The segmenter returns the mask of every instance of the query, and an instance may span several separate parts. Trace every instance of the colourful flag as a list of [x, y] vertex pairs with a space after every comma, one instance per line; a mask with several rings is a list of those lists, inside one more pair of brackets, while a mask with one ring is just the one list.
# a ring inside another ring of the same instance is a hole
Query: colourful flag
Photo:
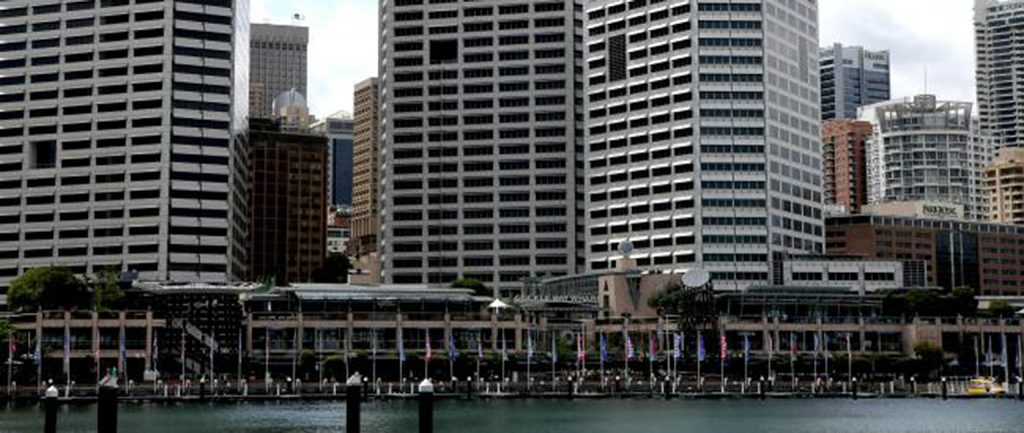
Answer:
[[457, 360], [457, 352], [455, 343], [454, 336], [453, 334], [450, 334], [449, 343], [449, 358], [453, 361]]
[[8, 337], [8, 366], [13, 365], [13, 359], [16, 353], [16, 343], [14, 339], [13, 332]]
[[698, 335], [698, 361], [702, 363], [705, 359], [706, 353], [705, 355], [705, 350], [703, 336], [699, 334]]
[[795, 358], [795, 357], [797, 353], [797, 341], [795, 332], [791, 332], [790, 335], [790, 351], [791, 357]]
[[608, 360], [607, 342], [605, 334], [602, 333], [600, 336], [600, 360], [603, 362], [607, 362]]
[[478, 360], [483, 359], [484, 355], [482, 343], [482, 335], [478, 332], [477, 339], [477, 354]]
[[581, 362], [585, 362], [585, 357], [584, 338], [582, 334], [577, 334], [577, 361]]
[[504, 331], [502, 331], [502, 352], [501, 354], [502, 360], [507, 361], [508, 359], [507, 345], [507, 341], [505, 337]]
[[432, 349], [430, 341], [430, 335], [429, 330], [426, 330], [425, 347], [425, 359], [429, 362], [432, 358]]
[[119, 349], [118, 368], [119, 372], [123, 373], [125, 369], [126, 359], [125, 327], [121, 326], [119, 332]]
[[69, 374], [70, 370], [70, 334], [69, 327], [65, 327], [65, 332], [63, 342], [63, 370], [65, 374]]
[[153, 334], [153, 338], [151, 352], [151, 361], [153, 370], [158, 369], [156, 368], [158, 361], [158, 333], [154, 332]]
[[772, 336], [769, 332], [767, 340], [766, 349], [769, 354], [772, 354], [774, 351], [773, 337]]
[[403, 334], [399, 331], [398, 346], [397, 344], [398, 354], [400, 362], [404, 362], [406, 360], [406, 356], [404, 350], [404, 339]]
[[750, 357], [750, 348], [749, 335], [744, 335], [744, 360], [745, 362], [749, 361]]
[[627, 331], [625, 338], [625, 354], [627, 360], [632, 360], [634, 357], [634, 347], [631, 339]]
[[720, 337], [720, 360], [724, 361], [728, 358], [727, 353], [727, 341], [726, 337], [723, 333]]
[[655, 333], [651, 333], [649, 336], [649, 355], [651, 359], [656, 359], [658, 352], [658, 344], [657, 337]]
[[528, 362], [532, 362], [534, 357], [535, 350], [534, 345], [532, 338], [532, 331], [528, 330], [527, 335], [527, 358]]
[[371, 360], [377, 360], [378, 342], [377, 333], [376, 329], [371, 329]]
[[[34, 361], [37, 365], [41, 365], [42, 358], [41, 345], [41, 338], [36, 339], [36, 343], [35, 350], [33, 356]], [[1005, 335], [1004, 337], [1004, 344], [1005, 342]]]
[[673, 357], [678, 360], [682, 354], [682, 339], [680, 334], [676, 333], [673, 339], [674, 340], [673, 345]]
[[551, 346], [549, 355], [553, 363], [557, 362], [558, 353], [557, 355], [556, 338], [555, 333], [551, 333]]
[[813, 336], [814, 354], [816, 359], [818, 355], [820, 350], [819, 344], [820, 346], [819, 336], [816, 332]]

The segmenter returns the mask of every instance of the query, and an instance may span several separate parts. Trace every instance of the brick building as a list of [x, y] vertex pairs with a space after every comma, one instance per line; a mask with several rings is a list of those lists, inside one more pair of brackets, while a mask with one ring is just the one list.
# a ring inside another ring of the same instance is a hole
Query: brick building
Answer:
[[867, 142], [873, 131], [872, 123], [861, 121], [826, 121], [823, 126], [822, 133], [825, 158], [824, 163], [824, 183], [826, 203], [840, 205], [849, 213], [859, 213], [862, 206], [868, 203], [867, 160]]

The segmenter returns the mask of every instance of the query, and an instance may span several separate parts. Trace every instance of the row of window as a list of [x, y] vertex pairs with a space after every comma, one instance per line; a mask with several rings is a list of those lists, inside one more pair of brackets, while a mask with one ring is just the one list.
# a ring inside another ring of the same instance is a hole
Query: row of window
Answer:
[[[478, 240], [465, 240], [461, 242], [463, 251], [489, 251], [498, 248], [503, 250], [526, 249], [534, 248], [541, 249], [560, 249], [568, 247], [565, 238], [542, 238], [534, 240], [532, 245], [530, 239], [512, 239], [492, 240], [488, 239]], [[457, 251], [460, 243], [452, 241], [431, 241], [426, 243], [426, 249], [424, 243], [418, 242], [413, 243], [401, 242], [393, 244], [393, 251], [397, 253], [419, 252], [428, 251]]]
[[[535, 154], [564, 153], [567, 145], [563, 142], [541, 142], [533, 145], [512, 143], [508, 144], [501, 144], [497, 145], [499, 155], [521, 155], [530, 154], [532, 149]], [[461, 148], [462, 156], [469, 157], [494, 155], [495, 145], [473, 145], [462, 147], [433, 147], [426, 150], [427, 158], [457, 157]], [[424, 158], [424, 149], [420, 147], [398, 149], [393, 150], [394, 160], [413, 159], [418, 160]], [[439, 170], [449, 171], [448, 167], [440, 167]], [[451, 167], [451, 171], [457, 171], [457, 167]]]
[[[498, 6], [498, 14], [503, 15], [524, 14], [530, 11], [530, 3], [520, 3], [518, 4], [506, 4]], [[564, 3], [539, 0], [533, 4], [533, 12], [538, 13], [560, 11], [564, 10]], [[484, 5], [480, 6], [466, 7], [463, 10], [463, 16], [468, 17], [491, 16], [494, 14], [494, 6]], [[408, 8], [414, 6], [422, 6], [425, 0], [395, 0], [395, 6], [397, 10], [404, 11]], [[431, 13], [430, 18], [454, 18], [458, 17], [457, 9], [450, 10]], [[456, 3], [456, 0], [430, 0], [429, 4], [435, 4]], [[402, 13], [423, 14], [419, 11], [407, 12], [396, 13], [396, 17]]]
[[[426, 210], [426, 219], [433, 220], [440, 220], [457, 219], [461, 213], [463, 219], [487, 219], [492, 218], [496, 215], [501, 219], [514, 218], [528, 218], [532, 216], [541, 217], [560, 217], [566, 215], [566, 209], [562, 207], [540, 207], [531, 209], [530, 207], [516, 207], [514, 208], [499, 208], [496, 213], [494, 208], [470, 208], [459, 211], [453, 210]], [[416, 220], [424, 220], [424, 212], [420, 210], [413, 211], [399, 211], [394, 213], [393, 219], [397, 221]]]
[[[531, 202], [531, 193], [527, 191], [503, 191], [498, 194], [498, 202]], [[463, 193], [461, 204], [486, 203], [491, 203], [495, 201], [495, 193]], [[426, 204], [431, 205], [450, 204], [454, 205], [459, 204], [459, 194], [430, 194], [426, 200]], [[535, 191], [532, 195], [534, 201], [565, 201], [567, 193], [563, 191]], [[394, 206], [423, 206], [424, 200], [420, 194], [412, 196], [394, 196], [393, 201]]]
[[[503, 187], [516, 186], [531, 186], [531, 180], [530, 176], [502, 176], [496, 182], [490, 177], [462, 178], [462, 188], [488, 188], [498, 185]], [[424, 189], [425, 184], [428, 189], [449, 188], [459, 188], [459, 182], [455, 179], [429, 179], [425, 181], [417, 179], [411, 180], [397, 180], [393, 182], [393, 191]], [[534, 185], [563, 185], [567, 183], [565, 175], [538, 175], [533, 177]]]
[[[532, 226], [526, 222], [525, 224], [501, 224], [497, 226], [490, 224], [467, 224], [461, 226], [461, 235], [468, 235], [521, 234], [530, 234], [532, 228], [534, 233], [563, 233], [567, 231], [565, 223], [537, 223]], [[454, 236], [460, 234], [460, 226], [454, 225], [443, 225], [441, 226], [430, 226], [425, 232], [420, 226], [404, 227], [400, 226], [392, 228], [394, 238], [413, 237], [421, 237], [426, 232], [426, 236]]]
[[[508, 92], [526, 92], [532, 90], [538, 91], [563, 89], [567, 86], [565, 80], [542, 80], [533, 82], [529, 81], [495, 82], [491, 81], [468, 83], [462, 85], [462, 94], [492, 93], [496, 90], [503, 93]], [[459, 95], [459, 86], [430, 86], [425, 89], [421, 87], [398, 87], [393, 90], [394, 98], [398, 99], [402, 98], [421, 97], [425, 95], [433, 96], [444, 95]]]

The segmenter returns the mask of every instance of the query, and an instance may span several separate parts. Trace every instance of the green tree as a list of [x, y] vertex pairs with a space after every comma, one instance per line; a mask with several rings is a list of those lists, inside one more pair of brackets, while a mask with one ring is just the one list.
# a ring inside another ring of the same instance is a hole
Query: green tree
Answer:
[[451, 287], [454, 288], [469, 289], [473, 290], [476, 295], [481, 296], [493, 296], [493, 290], [480, 281], [475, 279], [460, 279], [453, 282]]
[[4, 319], [0, 319], [0, 340], [6, 341], [7, 337], [14, 332], [14, 326], [9, 321]]
[[92, 298], [88, 288], [81, 279], [72, 273], [69, 269], [62, 267], [42, 267], [30, 269], [11, 282], [8, 292], [8, 302], [12, 310], [34, 311], [38, 308], [48, 309], [57, 308], [72, 310], [90, 306]]
[[977, 312], [977, 302], [974, 288], [967, 286], [958, 286], [952, 290], [948, 297], [951, 302], [953, 310], [953, 314], [957, 314], [963, 316], [974, 316]]
[[926, 341], [922, 341], [915, 344], [914, 347], [915, 358], [921, 362], [921, 365], [928, 374], [938, 370], [942, 367], [945, 355], [943, 350], [934, 344]]
[[343, 382], [348, 379], [345, 376], [345, 368], [346, 360], [344, 356], [340, 355], [332, 355], [325, 359], [323, 365], [325, 377], [332, 377]]
[[914, 315], [925, 316], [932, 316], [941, 315], [942, 305], [942, 299], [938, 292], [933, 290], [921, 289], [912, 289], [907, 292], [905, 296], [906, 305], [909, 312]]
[[344, 283], [348, 282], [348, 272], [351, 266], [349, 259], [343, 254], [334, 253], [326, 258], [322, 267], [313, 272], [312, 277], [313, 282], [320, 283]]
[[93, 308], [97, 311], [104, 311], [121, 307], [125, 296], [124, 292], [118, 283], [118, 273], [112, 269], [103, 269], [94, 278], [87, 280], [93, 291]]
[[312, 350], [304, 349], [299, 353], [299, 365], [300, 371], [304, 378], [304, 380], [308, 380], [310, 373], [316, 371], [317, 355]]
[[990, 303], [987, 310], [992, 316], [997, 317], [1011, 317], [1015, 315], [1018, 310], [1005, 300], [995, 300]]

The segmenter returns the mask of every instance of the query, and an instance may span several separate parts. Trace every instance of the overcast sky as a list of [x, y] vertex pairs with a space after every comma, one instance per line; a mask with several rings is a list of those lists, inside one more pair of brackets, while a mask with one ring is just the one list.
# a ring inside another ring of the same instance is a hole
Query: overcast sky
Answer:
[[[820, 40], [822, 45], [840, 42], [846, 45], [861, 45], [874, 50], [889, 49], [891, 53], [893, 72], [893, 97], [899, 97], [922, 93], [925, 88], [925, 69], [928, 77], [928, 91], [944, 99], [974, 101], [974, 71], [972, 14], [973, 0], [820, 0]], [[309, 99], [312, 113], [320, 117], [341, 110], [351, 111], [353, 84], [377, 74], [376, 50], [377, 0], [252, 0], [252, 22], [304, 25], [310, 27], [309, 68]], [[305, 18], [301, 21], [292, 21], [296, 12]]]

